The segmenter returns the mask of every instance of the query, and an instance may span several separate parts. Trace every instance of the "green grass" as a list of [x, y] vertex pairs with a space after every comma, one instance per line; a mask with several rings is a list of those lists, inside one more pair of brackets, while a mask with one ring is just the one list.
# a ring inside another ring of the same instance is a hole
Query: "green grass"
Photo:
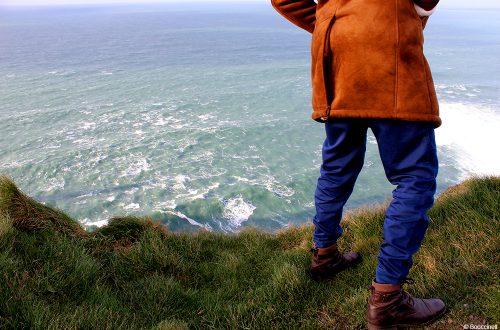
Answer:
[[[384, 212], [384, 206], [367, 207], [348, 214], [344, 220], [345, 236], [338, 242], [342, 250], [355, 249], [365, 257], [357, 268], [340, 274], [330, 282], [319, 284], [308, 279], [305, 273], [311, 259], [312, 226], [291, 227], [275, 234], [246, 230], [237, 235], [205, 232], [193, 233], [171, 233], [158, 223], [146, 218], [125, 217], [112, 219], [109, 225], [89, 233], [75, 221], [60, 211], [41, 204], [25, 195], [7, 177], [0, 177], [0, 328], [22, 328], [171, 329], [360, 329], [366, 328], [365, 317], [369, 285], [374, 274]], [[463, 324], [498, 323], [500, 319], [499, 257], [500, 253], [500, 178], [490, 177], [470, 180], [443, 193], [429, 214], [432, 220], [428, 233], [410, 275], [417, 282], [405, 288], [412, 294], [423, 297], [441, 297], [447, 304], [451, 312], [432, 329], [462, 329]]]

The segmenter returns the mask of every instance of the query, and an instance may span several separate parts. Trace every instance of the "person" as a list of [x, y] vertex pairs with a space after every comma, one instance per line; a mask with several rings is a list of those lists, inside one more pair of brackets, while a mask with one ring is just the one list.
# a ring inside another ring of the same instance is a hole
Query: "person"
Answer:
[[377, 139], [379, 152], [387, 178], [396, 187], [383, 224], [383, 242], [380, 248], [375, 277], [372, 282], [367, 317], [369, 329], [393, 329], [431, 324], [445, 313], [447, 306], [439, 299], [416, 299], [402, 289], [402, 284], [411, 282], [407, 277], [412, 264], [412, 257], [418, 251], [429, 223], [427, 212], [434, 203], [438, 163], [434, 129], [441, 125], [437, 98], [429, 65], [423, 53], [424, 29], [439, 0], [319, 0], [317, 4], [312, 0], [272, 0], [272, 5], [283, 17], [312, 34], [311, 50], [312, 78], [312, 119], [324, 123], [326, 136], [322, 149], [322, 163], [315, 193], [314, 240], [312, 261], [309, 274], [314, 280], [323, 281], [360, 262], [361, 258], [357, 252], [340, 253], [336, 243], [342, 234], [340, 223], [343, 208], [351, 193], [358, 175], [363, 167], [368, 127]]

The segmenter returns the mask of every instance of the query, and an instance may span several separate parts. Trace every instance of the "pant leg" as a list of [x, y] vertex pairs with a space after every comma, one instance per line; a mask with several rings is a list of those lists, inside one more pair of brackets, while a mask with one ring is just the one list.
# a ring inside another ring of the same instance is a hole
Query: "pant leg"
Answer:
[[413, 262], [413, 256], [419, 249], [429, 223], [427, 212], [433, 205], [436, 188], [436, 179], [438, 171], [438, 160], [433, 126], [429, 123], [382, 120], [372, 120], [370, 125], [377, 140], [380, 154], [388, 181], [397, 186], [393, 193], [393, 199], [387, 210], [383, 228], [384, 241], [380, 248], [376, 273], [376, 281], [380, 283], [400, 283], [408, 274]]
[[315, 200], [316, 214], [312, 220], [315, 225], [314, 240], [315, 246], [319, 248], [327, 247], [335, 243], [342, 234], [340, 225], [343, 207], [351, 194], [356, 180], [363, 165], [366, 146], [366, 140], [367, 130], [366, 121], [358, 119], [338, 119], [325, 123], [326, 137], [322, 150], [322, 157], [323, 161], [315, 193]]

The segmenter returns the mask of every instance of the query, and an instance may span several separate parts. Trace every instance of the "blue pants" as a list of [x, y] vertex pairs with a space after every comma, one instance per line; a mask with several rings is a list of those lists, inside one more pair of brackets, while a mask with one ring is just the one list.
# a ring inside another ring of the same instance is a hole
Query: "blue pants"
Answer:
[[316, 214], [313, 219], [315, 225], [314, 242], [316, 247], [323, 248], [332, 245], [343, 234], [340, 225], [343, 207], [351, 194], [356, 180], [363, 166], [366, 147], [367, 131], [369, 127], [376, 138], [385, 173], [390, 183], [397, 186], [393, 193], [393, 199], [387, 210], [383, 228], [384, 241], [380, 248], [376, 278], [377, 283], [399, 283], [406, 277], [413, 262], [412, 256], [418, 251], [429, 223], [427, 212], [434, 202], [438, 164], [434, 132], [434, 128], [431, 123], [372, 119], [336, 119], [325, 123], [326, 137], [322, 151], [323, 163], [321, 167], [315, 195]]

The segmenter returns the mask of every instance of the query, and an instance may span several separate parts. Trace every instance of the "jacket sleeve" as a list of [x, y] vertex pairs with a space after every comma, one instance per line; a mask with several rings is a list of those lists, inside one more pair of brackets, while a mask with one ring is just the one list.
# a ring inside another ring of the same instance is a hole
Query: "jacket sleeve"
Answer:
[[422, 26], [424, 29], [426, 25], [429, 18], [434, 12], [439, 1], [440, 0], [414, 0], [414, 6], [417, 13], [420, 17], [422, 21]]
[[301, 28], [311, 33], [315, 30], [314, 29], [316, 18], [316, 10], [317, 4], [312, 0], [272, 0], [271, 2], [273, 7], [284, 17], [291, 22]]

